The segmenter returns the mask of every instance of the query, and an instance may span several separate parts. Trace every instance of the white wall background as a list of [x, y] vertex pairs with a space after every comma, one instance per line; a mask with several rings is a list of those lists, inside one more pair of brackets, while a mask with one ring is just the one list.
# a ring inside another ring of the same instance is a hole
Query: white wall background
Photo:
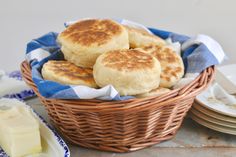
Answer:
[[24, 55], [26, 44], [28, 41], [50, 31], [59, 31], [63, 29], [63, 23], [66, 21], [87, 17], [101, 17], [124, 18], [138, 22], [145, 25], [189, 35], [195, 35], [199, 33], [208, 34], [220, 42], [230, 59], [225, 62], [227, 63], [236, 63], [236, 0], [177, 0], [119, 0], [70, 0], [66, 1], [46, 0], [0, 0], [0, 69], [8, 71], [18, 69], [20, 64], [24, 59]]

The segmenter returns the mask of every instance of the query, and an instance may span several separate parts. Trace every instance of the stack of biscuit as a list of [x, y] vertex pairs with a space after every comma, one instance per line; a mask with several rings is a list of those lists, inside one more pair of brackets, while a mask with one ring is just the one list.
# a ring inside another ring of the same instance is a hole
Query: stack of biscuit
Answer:
[[108, 85], [113, 85], [116, 90], [123, 96], [128, 95], [133, 95], [137, 97], [157, 96], [169, 92], [172, 87], [184, 76], [184, 67], [182, 59], [174, 50], [171, 46], [167, 45], [166, 41], [143, 30], [122, 25], [114, 21], [107, 19], [89, 19], [79, 21], [71, 25], [58, 35], [58, 41], [61, 45], [61, 50], [64, 55], [65, 61], [49, 61], [43, 65], [42, 72], [43, 79], [54, 81], [62, 84], [75, 85], [83, 85], [95, 88], [101, 88]]

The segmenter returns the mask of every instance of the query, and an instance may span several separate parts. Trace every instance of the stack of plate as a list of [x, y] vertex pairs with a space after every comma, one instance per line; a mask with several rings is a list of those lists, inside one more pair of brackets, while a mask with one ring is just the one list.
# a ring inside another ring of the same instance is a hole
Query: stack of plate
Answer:
[[[193, 120], [202, 125], [211, 129], [221, 132], [236, 135], [236, 104], [228, 104], [223, 101], [225, 100], [220, 100], [215, 98], [217, 97], [211, 95], [215, 92], [214, 91], [214, 86], [212, 86], [196, 97], [194, 104], [190, 111], [189, 115]], [[222, 97], [222, 99], [226, 99], [225, 98], [224, 94], [223, 96], [218, 94], [218, 96]]]

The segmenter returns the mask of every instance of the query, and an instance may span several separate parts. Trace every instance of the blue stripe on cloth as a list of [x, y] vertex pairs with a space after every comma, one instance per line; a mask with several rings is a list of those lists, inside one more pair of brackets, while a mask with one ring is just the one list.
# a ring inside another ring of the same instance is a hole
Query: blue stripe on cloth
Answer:
[[[201, 72], [208, 67], [214, 65], [219, 64], [217, 59], [216, 58], [209, 50], [204, 44], [200, 44], [200, 45], [196, 47], [190, 55], [186, 56], [185, 60], [187, 61], [187, 68], [186, 73], [199, 73]], [[188, 51], [187, 53], [189, 53]]]
[[158, 36], [164, 39], [166, 39], [170, 36], [171, 32], [166, 31], [158, 29], [152, 28], [148, 28], [153, 34]]
[[191, 38], [187, 36], [174, 33], [170, 33], [169, 38], [173, 39], [172, 40], [172, 42], [180, 42], [180, 44], [182, 44], [189, 39]]
[[199, 45], [194, 45], [188, 48], [183, 52], [182, 53], [182, 57], [185, 69], [184, 68], [185, 72], [185, 74], [188, 68], [186, 67], [190, 66], [188, 64], [188, 60], [187, 60], [189, 55], [191, 55], [198, 46]]
[[53, 32], [49, 32], [49, 33], [34, 40], [36, 41], [42, 45], [46, 47], [54, 46], [58, 46], [57, 39], [56, 41], [58, 34], [59, 33]]
[[26, 54], [29, 53], [34, 50], [42, 47], [43, 46], [39, 43], [35, 41], [31, 41], [31, 42], [27, 44]]
[[37, 39], [32, 40], [31, 42], [27, 44], [26, 54], [31, 52], [32, 51], [36, 49], [41, 48], [48, 51], [49, 52], [53, 52], [58, 49], [60, 48], [59, 43], [58, 45], [56, 38], [57, 40], [58, 33], [53, 32], [49, 32], [48, 34], [42, 36]]

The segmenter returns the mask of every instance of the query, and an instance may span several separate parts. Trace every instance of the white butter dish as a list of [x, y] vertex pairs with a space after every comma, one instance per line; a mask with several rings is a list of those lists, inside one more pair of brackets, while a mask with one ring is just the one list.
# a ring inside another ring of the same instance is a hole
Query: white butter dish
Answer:
[[[34, 111], [31, 107], [20, 101], [15, 99], [3, 98], [1, 99], [0, 100], [0, 109], [3, 109], [10, 108], [14, 106], [23, 106], [27, 108], [31, 111], [33, 116], [38, 120], [40, 128], [40, 132], [42, 144], [42, 152], [37, 154], [29, 155], [26, 157], [68, 157], [70, 156], [70, 152], [68, 147], [64, 141], [55, 131], [55, 130], [50, 127], [43, 118]], [[8, 157], [6, 153], [0, 148], [0, 156], [3, 157]]]

